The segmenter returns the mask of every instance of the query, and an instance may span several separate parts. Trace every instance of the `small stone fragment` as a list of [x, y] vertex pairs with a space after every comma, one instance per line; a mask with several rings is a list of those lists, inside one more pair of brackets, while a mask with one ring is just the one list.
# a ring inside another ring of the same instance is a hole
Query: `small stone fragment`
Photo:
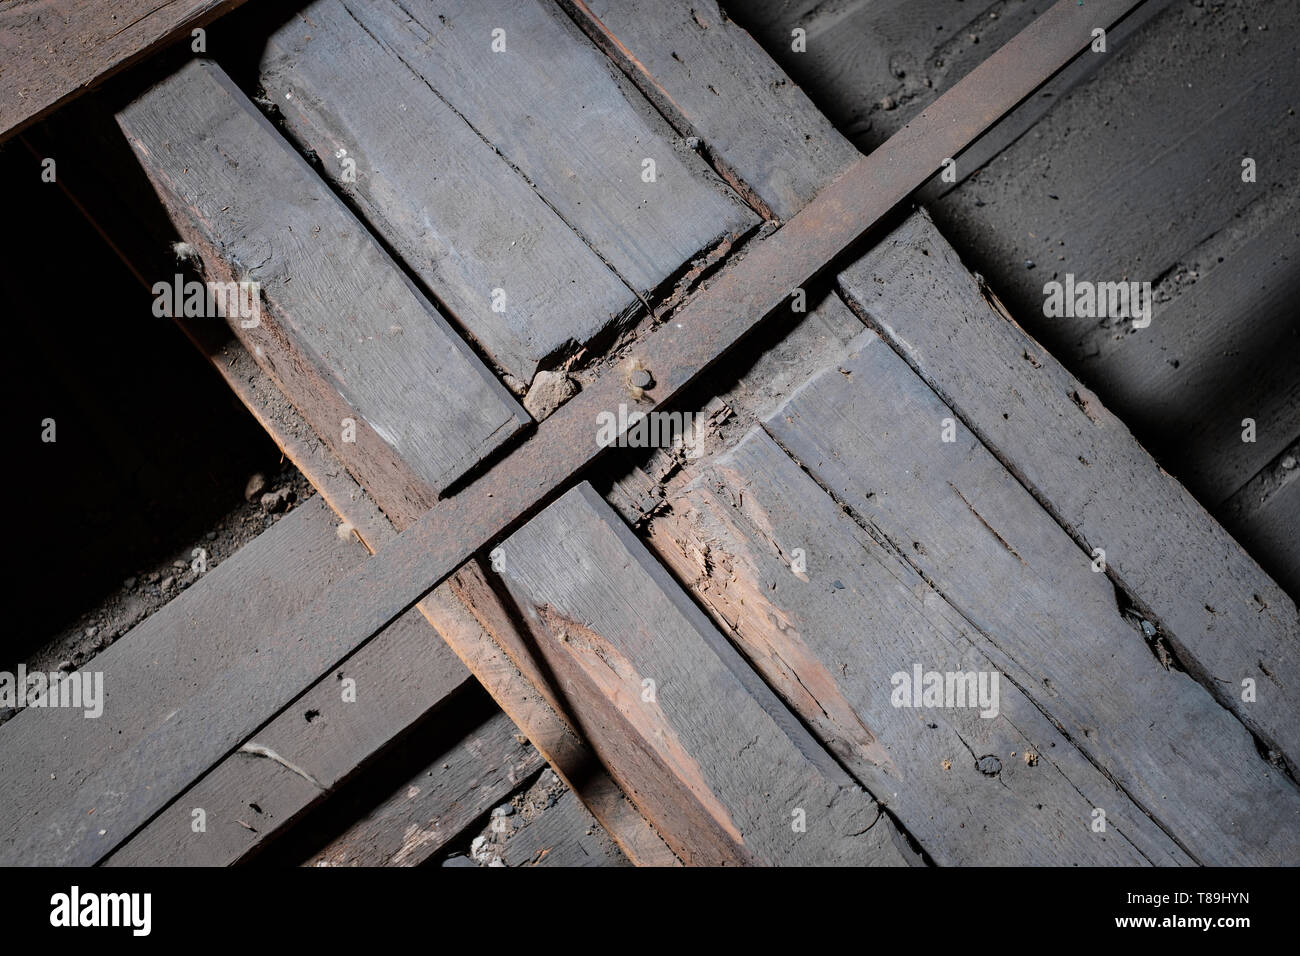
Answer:
[[537, 421], [541, 421], [548, 417], [562, 404], [577, 393], [577, 384], [563, 372], [539, 371], [536, 375], [523, 403], [525, 410]]

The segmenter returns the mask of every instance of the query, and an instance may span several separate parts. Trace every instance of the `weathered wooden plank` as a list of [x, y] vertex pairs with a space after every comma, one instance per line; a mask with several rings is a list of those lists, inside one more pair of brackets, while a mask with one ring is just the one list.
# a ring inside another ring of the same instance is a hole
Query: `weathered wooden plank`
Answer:
[[[377, 754], [471, 682], [470, 674], [419, 612], [413, 609], [311, 688], [305, 695], [181, 796], [106, 861], [106, 865], [228, 865], [249, 856], [268, 838], [293, 822], [304, 810], [326, 797]], [[195, 809], [203, 810], [207, 830], [196, 833], [193, 828]], [[478, 629], [474, 621], [462, 610], [463, 626]]]
[[[344, 0], [348, 10], [365, 29], [403, 60], [480, 135], [526, 176], [539, 193], [635, 291], [647, 297], [704, 248], [756, 225], [758, 218], [710, 178], [707, 166], [674, 138], [672, 131], [555, 4], [547, 0], [488, 0], [474, 3], [434, 0], [363, 2]], [[643, 181], [644, 161], [654, 160], [654, 182]]]
[[84, 92], [88, 88], [152, 52], [175, 41], [241, 4], [244, 0], [10, 0], [0, 6], [0, 142]]
[[545, 764], [536, 750], [526, 744], [510, 719], [499, 711], [473, 728], [453, 749], [438, 753], [380, 803], [369, 810], [305, 862], [312, 866], [416, 866], [426, 861], [516, 789]]
[[295, 14], [269, 36], [260, 64], [260, 82], [293, 138], [322, 159], [322, 174], [362, 209], [368, 220], [446, 308], [500, 366], [527, 384], [541, 363], [554, 363], [604, 333], [616, 332], [642, 309], [639, 299], [507, 162], [391, 50], [365, 31], [340, 0], [318, 0]]
[[585, 30], [622, 68], [683, 135], [699, 138], [703, 150], [731, 185], [767, 218], [789, 219], [827, 183], [849, 167], [859, 155], [751, 37], [725, 16], [713, 0], [700, 0], [690, 5], [656, 6], [631, 0], [560, 0]]
[[[385, 254], [379, 245], [217, 66], [194, 60], [138, 98], [120, 113], [118, 121], [184, 237], [200, 250], [209, 275], [224, 271], [230, 281], [247, 276], [259, 282], [264, 306], [259, 326], [245, 330], [243, 319], [230, 324], [275, 375], [304, 381], [303, 388], [318, 404], [299, 406], [323, 438], [352, 466], [379, 482], [401, 483], [408, 471], [436, 493], [470, 469], [530, 419]], [[343, 435], [345, 417], [356, 417], [355, 442]]]
[[[736, 447], [712, 462], [671, 504], [670, 516], [655, 522], [654, 539], [677, 572], [764, 677], [873, 796], [893, 813], [932, 860], [941, 865], [1122, 865], [1192, 862], [1149, 818], [1082, 756], [1015, 685], [1001, 676], [957, 612], [912, 568], [858, 525], [761, 430], [754, 428]], [[904, 674], [910, 687], [915, 667], [926, 673], [975, 675], [986, 696], [930, 707], [895, 705], [894, 674]], [[1107, 830], [1092, 830], [1095, 807], [1106, 807]]]
[[[565, 791], [555, 802], [519, 831], [508, 836], [502, 847], [500, 858], [506, 866], [571, 867], [624, 866], [629, 864], [592, 826], [595, 821], [570, 791]], [[512, 818], [505, 818], [508, 824]]]
[[[1178, 323], [1169, 343], [1174, 354], [1151, 354], [1152, 366], [1165, 359], [1180, 361], [1160, 377], [1177, 380], [1184, 367], [1213, 366], [1220, 381], [1233, 381], [1248, 393], [1257, 374], [1288, 364], [1282, 350], [1254, 352], [1251, 340], [1278, 341], [1280, 332], [1294, 327], [1291, 308], [1271, 315], [1233, 297], [1225, 314], [1250, 327], [1247, 337], [1232, 342], [1233, 356], [1216, 347], [1213, 311], [1186, 312], [1179, 295], [1167, 308], [1157, 303], [1151, 328], [1128, 334], [1101, 317], [1065, 319], [1043, 317], [1043, 283], [1070, 273], [1088, 281], [1180, 281], [1198, 272], [1205, 276], [1190, 289], [1199, 294], [1230, 289], [1229, 273], [1240, 268], [1244, 280], [1261, 258], [1300, 255], [1294, 230], [1284, 246], [1259, 249], [1211, 280], [1197, 247], [1240, 228], [1242, 222], [1295, 196], [1291, 186], [1300, 174], [1300, 127], [1290, 113], [1300, 76], [1296, 39], [1300, 6], [1245, 0], [1232, 8], [1176, 2], [1144, 28], [1087, 84], [1061, 100], [1033, 129], [931, 210], [946, 233], [963, 251], [978, 252], [982, 270], [1025, 327], [1126, 420], [1131, 407], [1111, 397], [1121, 389], [1160, 398], [1161, 387], [1128, 377], [1132, 366], [1111, 368], [1110, 358], [1144, 347], [1162, 322]], [[1238, 472], [1236, 484], [1216, 488], [1206, 504], [1216, 505], [1265, 463], [1267, 454]], [[1197, 410], [1219, 425], [1217, 397], [1207, 395]], [[1138, 433], [1143, 438], [1161, 428], [1178, 435], [1181, 418]], [[1248, 157], [1257, 163], [1254, 182], [1243, 181], [1242, 163]], [[1279, 283], [1294, 279], [1294, 265], [1274, 272]], [[1221, 430], [1214, 436], [1226, 451], [1228, 434]], [[1243, 282], [1236, 295], [1259, 295]], [[1182, 478], [1177, 457], [1166, 465]], [[1294, 226], [1294, 212], [1282, 219]]]
[[610, 776], [553, 687], [553, 676], [547, 673], [535, 651], [526, 644], [518, 624], [484, 576], [477, 562], [469, 562], [446, 583], [494, 639], [485, 641], [459, 644], [454, 647], [502, 708], [528, 735], [529, 739], [635, 865], [663, 867], [680, 865], [680, 861]]
[[765, 427], [839, 501], [899, 553], [966, 619], [988, 657], [1136, 804], [1154, 818], [1191, 858], [1202, 863], [1284, 863], [1300, 854], [1300, 792], [1293, 781], [1257, 753], [1254, 740], [1237, 718], [1181, 669], [1162, 667], [1159, 634], [1148, 648], [1141, 628], [1121, 615], [1113, 585], [1026, 490], [968, 431], [960, 430], [954, 443], [941, 440], [945, 421], [954, 415], [888, 345], [868, 330], [843, 362], [809, 381]]
[[[967, 425], [994, 452], [1088, 553], [1103, 548], [1108, 574], [1151, 616], [1182, 663], [1217, 699], [1296, 767], [1300, 755], [1300, 616], [1291, 600], [1173, 478], [1157, 466], [1118, 420], [1068, 372], [992, 303], [925, 215], [915, 215], [840, 277], [846, 294]], [[1244, 680], [1254, 682], [1258, 699], [1242, 701]]]
[[[1300, 330], [1293, 305], [1300, 297], [1300, 196], [1294, 197], [1262, 224], [1253, 217], [1237, 229], [1253, 233], [1244, 242], [1227, 249], [1199, 249], [1187, 257], [1201, 270], [1195, 283], [1174, 288], [1172, 300], [1158, 304], [1150, 327], [1095, 337], [1098, 354], [1089, 358], [1087, 366], [1100, 372], [1095, 388], [1104, 390], [1104, 401], [1165, 467], [1212, 511], [1276, 457], [1300, 429]], [[1253, 441], [1243, 441], [1243, 421], [1254, 421]]]
[[[508, 532], [600, 456], [602, 448], [591, 431], [599, 413], [616, 414], [628, 395], [620, 375], [599, 377], [543, 423], [511, 455], [429, 511], [339, 585], [326, 591], [291, 623], [232, 666], [221, 686], [237, 688], [238, 706], [222, 708], [218, 693], [201, 693], [117, 764], [83, 787], [83, 797], [101, 804], [93, 827], [86, 819], [66, 815], [28, 840], [28, 855], [71, 862], [97, 860], [327, 671], [452, 574], [471, 554]], [[924, 181], [928, 171], [976, 136], [1087, 45], [1089, 24], [1119, 17], [1131, 7], [1131, 0], [1101, 0], [1084, 14], [1069, 0], [1058, 0], [1043, 16], [927, 109], [916, 123], [826, 187], [817, 198], [773, 235], [752, 244], [666, 322], [642, 337], [638, 352], [655, 372], [648, 411], [680, 392], [774, 311], [793, 288], [803, 283]], [[256, 678], [270, 666], [282, 668], [275, 687]]]
[[41, 827], [56, 810], [71, 805], [79, 788], [102, 768], [118, 760], [215, 675], [255, 644], [264, 630], [292, 617], [321, 590], [361, 562], [366, 553], [359, 545], [339, 540], [328, 508], [316, 497], [301, 505], [91, 660], [85, 670], [103, 673], [103, 715], [85, 719], [82, 709], [56, 708], [27, 709], [0, 727], [0, 830], [0, 857], [11, 864], [36, 865], [42, 860], [25, 858], [17, 852], [22, 837]]
[[[608, 776], [582, 740], [564, 723], [483, 628], [462, 627], [465, 611], [455, 595], [481, 584], [481, 590], [472, 597], [474, 615], [490, 618], [501, 609], [472, 563], [417, 606], [505, 711], [550, 762], [631, 860], [642, 866], [672, 866], [680, 863]], [[181, 319], [180, 324], [251, 413], [372, 553], [397, 538], [397, 530], [366, 491], [361, 488], [229, 330], [210, 321]], [[169, 237], [164, 224], [138, 221], [148, 198], [133, 203], [130, 181], [110, 187], [98, 177], [106, 150], [96, 141], [96, 163], [69, 162], [59, 181], [146, 287], [146, 275], [156, 271]], [[406, 650], [389, 639], [387, 630], [370, 641], [378, 667], [390, 670], [405, 661]], [[397, 721], [389, 726], [390, 737], [406, 732], [406, 726]], [[59, 154], [69, 159], [69, 140], [61, 135]], [[254, 767], [258, 765], [236, 754], [226, 760]], [[111, 240], [98, 222], [113, 222]], [[93, 115], [77, 119], [93, 125]], [[303, 798], [315, 798], [315, 790], [308, 790]], [[357, 683], [367, 682], [362, 668]]]
[[558, 500], [502, 545], [500, 579], [573, 715], [612, 774], [685, 862], [707, 864], [900, 864], [907, 861], [894, 842], [893, 823], [843, 773], [684, 594], [596, 493], [585, 482]]

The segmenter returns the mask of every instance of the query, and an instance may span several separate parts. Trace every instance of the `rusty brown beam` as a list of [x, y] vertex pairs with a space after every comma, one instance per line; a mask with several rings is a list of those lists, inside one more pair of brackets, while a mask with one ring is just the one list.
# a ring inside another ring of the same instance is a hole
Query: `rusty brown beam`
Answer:
[[[18, 858], [50, 864], [91, 864], [102, 858], [337, 663], [402, 614], [482, 548], [503, 537], [574, 482], [604, 451], [596, 442], [598, 416], [631, 402], [620, 376], [607, 374], [544, 421], [528, 439], [471, 484], [440, 502], [386, 547], [325, 593], [254, 653], [241, 658], [216, 682], [123, 757], [85, 784], [67, 813], [30, 838]], [[642, 341], [637, 356], [655, 377], [645, 412], [665, 405], [783, 304], [795, 288], [805, 284], [977, 138], [1091, 44], [1093, 28], [1109, 28], [1140, 6], [1141, 0], [1059, 0], [1047, 12], [980, 65], [872, 154], [860, 160], [775, 233], [750, 245], [675, 314]], [[279, 684], [264, 680], [268, 668], [280, 678]]]

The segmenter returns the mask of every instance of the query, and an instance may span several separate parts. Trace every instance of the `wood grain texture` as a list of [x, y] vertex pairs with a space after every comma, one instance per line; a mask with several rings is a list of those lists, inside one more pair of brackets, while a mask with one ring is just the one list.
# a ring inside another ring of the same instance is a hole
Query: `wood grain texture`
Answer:
[[[939, 865], [1109, 865], [1184, 864], [1192, 862], [1150, 819], [1081, 755], [1012, 682], [1000, 677], [968, 623], [911, 567], [858, 524], [758, 428], [708, 466], [671, 504], [671, 515], [654, 522], [654, 541], [747, 658], [849, 770]], [[893, 675], [903, 673], [910, 684], [917, 665], [925, 672], [980, 674], [999, 683], [987, 714], [969, 697], [959, 706], [902, 708], [892, 705]], [[1109, 828], [1093, 832], [1092, 811], [1105, 806]]]
[[[359, 23], [412, 69], [476, 131], [524, 175], [542, 197], [636, 291], [646, 298], [701, 251], [728, 236], [748, 231], [759, 219], [712, 177], [705, 163], [679, 143], [668, 126], [551, 0], [490, 0], [474, 3], [421, 0], [366, 2], [343, 0]], [[644, 159], [654, 159], [657, 180], [649, 184], [641, 179]], [[492, 52], [493, 30], [504, 31], [505, 52]]]
[[180, 38], [240, 5], [244, 0], [8, 0], [0, 6], [0, 142], [23, 129], [117, 71]]
[[[892, 822], [845, 775], [659, 566], [606, 504], [584, 482], [557, 501], [503, 544], [501, 581], [570, 710], [607, 767], [684, 862], [700, 864], [904, 864], [907, 859], [895, 844]], [[797, 810], [807, 813], [807, 832], [796, 832]]]
[[[87, 792], [110, 793], [94, 823], [71, 815], [31, 836], [26, 851], [52, 861], [95, 862], [293, 700], [306, 687], [378, 633], [457, 570], [471, 554], [497, 540], [573, 482], [575, 474], [598, 458], [602, 450], [590, 431], [597, 412], [615, 410], [628, 393], [618, 376], [598, 377], [483, 476], [433, 507], [385, 548], [327, 591], [259, 648], [232, 664], [222, 683], [223, 694], [235, 697], [236, 706], [222, 708], [216, 693], [201, 693], [131, 751], [130, 757], [99, 774]], [[974, 137], [1086, 46], [1087, 27], [1099, 14], [1116, 18], [1129, 8], [1129, 0], [1103, 0], [1084, 15], [1068, 0], [1059, 0], [1042, 17], [923, 113], [924, 119], [827, 186], [806, 208], [765, 240], [756, 242], [675, 313], [673, 322], [658, 326], [640, 340], [641, 352], [655, 372], [651, 408], [676, 395], [770, 315], [789, 294], [920, 185], [931, 165]], [[281, 684], [270, 687], [255, 678], [269, 667], [281, 668]], [[1024, 69], [1006, 76], [1008, 61], [1021, 57]], [[893, 161], [904, 154], [923, 159], [905, 164]]]
[[616, 61], [683, 136], [697, 136], [705, 153], [730, 184], [767, 218], [789, 219], [828, 182], [847, 169], [859, 155], [747, 32], [726, 17], [713, 0], [679, 5], [658, 6], [632, 0], [561, 0], [580, 25]]
[[[1294, 603], [1176, 481], [1158, 467], [1113, 414], [987, 298], [927, 217], [917, 214], [840, 277], [845, 292], [875, 327], [1078, 542], [1085, 554], [1104, 548], [1108, 574], [1160, 625], [1163, 636], [1185, 667], [1227, 708], [1296, 767], [1300, 752], [1300, 619]], [[1254, 680], [1259, 696], [1255, 702], [1242, 701], [1243, 680]]]
[[[250, 855], [266, 839], [292, 823], [303, 811], [333, 792], [363, 766], [420, 721], [426, 719], [472, 680], [466, 669], [417, 610], [412, 610], [307, 691], [302, 697], [195, 784], [104, 863], [111, 865], [230, 865]], [[198, 807], [206, 812], [207, 832], [192, 832], [193, 812]], [[355, 699], [344, 696], [354, 686]], [[477, 627], [466, 614], [466, 626]]]
[[431, 857], [519, 787], [545, 763], [536, 750], [526, 744], [510, 719], [499, 711], [475, 728], [452, 750], [434, 754], [429, 763], [305, 862], [311, 866], [417, 866]]
[[556, 802], [525, 827], [510, 836], [502, 847], [501, 860], [508, 866], [535, 867], [574, 867], [625, 866], [629, 863], [591, 826], [595, 821], [570, 790], [565, 791]]
[[320, 499], [312, 497], [91, 660], [85, 670], [103, 672], [104, 715], [88, 720], [80, 709], [48, 708], [26, 709], [0, 728], [0, 751], [6, 772], [0, 776], [0, 858], [11, 864], [36, 865], [42, 861], [17, 856], [18, 838], [39, 827], [50, 814], [74, 800], [76, 792], [101, 768], [113, 763], [240, 655], [254, 647], [266, 628], [293, 616], [323, 588], [362, 561], [366, 553], [357, 543], [338, 540], [331, 514]]
[[[259, 81], [294, 139], [321, 159], [323, 176], [352, 201], [450, 313], [500, 366], [527, 384], [540, 364], [554, 364], [600, 336], [621, 330], [642, 308], [639, 300], [509, 163], [389, 48], [370, 35], [339, 0], [319, 0], [298, 11], [270, 35], [260, 63]], [[493, 290], [506, 293], [501, 311], [494, 308]]]
[[967, 621], [985, 653], [1089, 759], [1162, 827], [1194, 861], [1205, 863], [1280, 863], [1293, 861], [1300, 850], [1300, 787], [1256, 752], [1255, 742], [1242, 723], [1184, 671], [1162, 666], [1159, 634], [1148, 647], [1142, 629], [1121, 614], [1113, 584], [1008, 471], [963, 427], [954, 442], [942, 441], [943, 422], [954, 415], [888, 345], [868, 330], [841, 363], [812, 379], [764, 426], [830, 494], [907, 561]]
[[[1300, 124], [1294, 114], [1293, 90], [1300, 84], [1299, 7], [1260, 0], [1245, 0], [1232, 8], [1175, 3], [1147, 25], [1086, 84], [1063, 97], [1032, 130], [931, 209], [946, 235], [989, 280], [1026, 329], [1104, 400], [1211, 510], [1236, 490], [1297, 432], [1295, 297], [1300, 231], [1296, 229], [1294, 182], [1300, 174]], [[1048, 318], [1043, 315], [1043, 283], [1068, 273], [1092, 281], [1153, 281], [1159, 293], [1151, 326], [1140, 331], [1101, 317]], [[1241, 408], [1252, 406], [1259, 423], [1278, 421], [1252, 448], [1239, 443]], [[1244, 158], [1257, 161], [1256, 182], [1242, 181]], [[1251, 242], [1228, 241], [1242, 231]]]
[[[246, 273], [259, 282], [264, 305], [261, 325], [251, 330], [232, 320], [231, 325], [274, 372], [310, 381], [319, 404], [302, 408], [321, 436], [346, 455], [350, 467], [361, 461], [390, 481], [401, 483], [406, 469], [437, 493], [506, 441], [529, 419], [358, 222], [217, 66], [204, 61], [192, 61], [122, 110], [118, 121], [184, 237], [198, 247], [210, 274], [222, 269], [233, 279]], [[355, 444], [343, 439], [341, 421], [350, 415], [358, 419]]]

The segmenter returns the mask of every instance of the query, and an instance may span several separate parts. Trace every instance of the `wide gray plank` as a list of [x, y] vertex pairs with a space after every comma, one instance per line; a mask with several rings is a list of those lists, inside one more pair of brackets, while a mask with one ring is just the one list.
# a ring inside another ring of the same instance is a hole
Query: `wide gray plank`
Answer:
[[705, 152], [732, 185], [769, 218], [788, 219], [802, 208], [823, 186], [857, 160], [857, 150], [844, 139], [748, 33], [722, 14], [714, 0], [699, 0], [691, 4], [658, 5], [631, 0], [562, 0], [578, 21], [684, 135], [698, 137]]
[[[588, 485], [583, 482], [505, 542], [501, 580], [592, 746], [631, 798], [685, 862], [773, 864], [902, 864], [906, 860], [892, 838], [892, 823], [841, 771]], [[800, 809], [806, 814], [807, 832], [795, 831]]]
[[121, 757], [234, 660], [254, 646], [265, 630], [292, 618], [323, 589], [365, 560], [365, 550], [355, 541], [341, 541], [336, 534], [332, 514], [317, 496], [300, 505], [260, 536], [196, 581], [190, 588], [88, 662], [84, 670], [103, 672], [104, 710], [99, 718], [85, 718], [81, 709], [43, 708], [23, 710], [0, 729], [0, 858], [9, 864], [38, 865], [41, 860], [15, 857], [16, 841], [41, 827], [49, 816], [66, 806], [98, 771]]
[[[508, 162], [389, 48], [370, 35], [339, 0], [319, 0], [298, 11], [269, 37], [260, 63], [259, 80], [292, 137], [321, 158], [323, 175], [361, 208], [392, 248], [501, 367], [528, 384], [540, 363], [562, 359], [604, 332], [615, 332], [640, 310], [640, 301]], [[493, 299], [496, 288], [505, 292], [504, 304]]]
[[[999, 674], [970, 625], [912, 568], [859, 526], [765, 434], [756, 427], [732, 450], [712, 462], [671, 505], [671, 518], [656, 522], [656, 541], [669, 536], [679, 556], [671, 564], [694, 581], [691, 587], [759, 671], [822, 740], [939, 865], [1127, 865], [1189, 863], [1187, 856], [1137, 807], [1080, 754], [1011, 681]], [[892, 707], [893, 674], [912, 676], [916, 664], [924, 671], [976, 673], [998, 685], [987, 717], [973, 699], [958, 707]], [[1095, 807], [1107, 809], [1107, 830], [1092, 830]]]
[[[133, 102], [119, 116], [119, 123], [185, 237], [200, 249], [210, 273], [222, 267], [237, 275], [245, 272], [260, 283], [264, 304], [261, 327], [244, 331], [254, 335], [273, 328], [289, 344], [275, 369], [285, 375], [300, 374], [306, 365], [342, 403], [303, 411], [322, 437], [358, 457], [380, 460], [374, 467], [408, 468], [435, 492], [443, 489], [512, 436], [529, 419], [437, 312], [425, 301], [365, 229], [217, 66], [205, 61], [192, 61]], [[350, 410], [358, 419], [356, 444], [341, 438], [342, 416]], [[276, 359], [271, 341], [259, 338], [253, 345], [267, 361]], [[379, 439], [372, 447], [361, 448], [367, 435]]]
[[[419, 611], [413, 608], [316, 684], [291, 706], [173, 802], [105, 861], [105, 865], [225, 866], [240, 861], [334, 790], [392, 742], [472, 682], [469, 672]], [[203, 810], [206, 829], [194, 831], [195, 810]], [[471, 628], [474, 621], [461, 609]]]
[[[421, 0], [364, 2], [344, 0], [349, 11], [368, 31], [410, 66], [475, 130], [526, 176], [545, 200], [638, 292], [647, 296], [701, 251], [756, 224], [759, 218], [710, 177], [706, 164], [677, 141], [671, 129], [551, 0]], [[656, 181], [643, 182], [643, 160], [654, 160]], [[505, 51], [493, 53], [493, 30], [504, 31]]]
[[1204, 863], [1290, 863], [1300, 854], [1300, 791], [1284, 771], [1261, 758], [1246, 727], [1182, 670], [1161, 666], [1159, 639], [1149, 648], [1138, 625], [1121, 614], [1112, 583], [1015, 478], [963, 427], [954, 442], [941, 441], [944, 420], [953, 414], [890, 347], [871, 332], [864, 332], [852, 353], [802, 387], [765, 427], [833, 496], [911, 563], [979, 635], [984, 652], [1075, 744], [1196, 861]]
[[[840, 277], [847, 295], [901, 354], [1078, 541], [1085, 553], [1104, 549], [1109, 573], [1152, 616], [1183, 663], [1227, 707], [1295, 766], [1300, 762], [1300, 623], [1295, 604], [1181, 485], [1156, 465], [1118, 420], [1053, 358], [990, 302], [927, 217], [917, 214]], [[1243, 680], [1254, 681], [1258, 699], [1243, 701]]]

